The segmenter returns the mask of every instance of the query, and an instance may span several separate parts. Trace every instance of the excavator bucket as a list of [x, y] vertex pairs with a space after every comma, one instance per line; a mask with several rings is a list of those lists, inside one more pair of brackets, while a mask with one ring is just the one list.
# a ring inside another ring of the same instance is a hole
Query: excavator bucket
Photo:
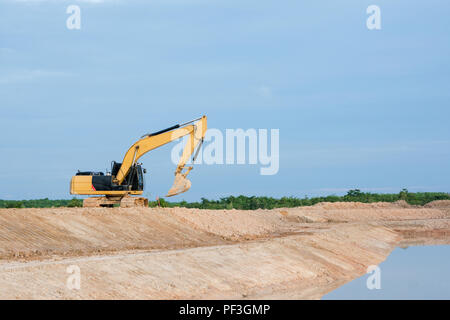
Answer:
[[173, 184], [166, 196], [166, 197], [170, 197], [187, 191], [191, 186], [191, 182], [183, 174], [179, 173], [175, 174], [175, 179]]

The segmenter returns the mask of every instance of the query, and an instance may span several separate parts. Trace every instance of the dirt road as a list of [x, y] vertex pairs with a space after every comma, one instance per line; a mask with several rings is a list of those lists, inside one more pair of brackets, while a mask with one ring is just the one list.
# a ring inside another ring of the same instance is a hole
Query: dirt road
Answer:
[[[192, 298], [209, 299], [221, 298], [250, 299], [269, 298], [316, 299], [345, 283], [364, 274], [368, 266], [381, 263], [396, 246], [436, 243], [450, 243], [450, 202], [440, 201], [421, 207], [413, 207], [401, 202], [396, 204], [324, 203], [309, 207], [250, 211], [228, 210], [168, 209], [125, 209], [121, 208], [107, 209], [56, 208], [52, 209], [0, 209], [0, 299], [188, 299]], [[69, 289], [66, 284], [71, 275], [69, 265], [80, 269], [80, 290]]]

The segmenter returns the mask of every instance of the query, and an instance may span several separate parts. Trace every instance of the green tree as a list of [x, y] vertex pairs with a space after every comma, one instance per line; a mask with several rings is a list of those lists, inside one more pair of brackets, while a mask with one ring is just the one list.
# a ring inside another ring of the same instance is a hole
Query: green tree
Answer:
[[82, 207], [83, 205], [83, 201], [79, 199], [73, 198], [68, 202], [67, 207]]
[[402, 201], [403, 200], [407, 201], [408, 199], [408, 190], [405, 188], [404, 188], [400, 191], [399, 196], [399, 197]]

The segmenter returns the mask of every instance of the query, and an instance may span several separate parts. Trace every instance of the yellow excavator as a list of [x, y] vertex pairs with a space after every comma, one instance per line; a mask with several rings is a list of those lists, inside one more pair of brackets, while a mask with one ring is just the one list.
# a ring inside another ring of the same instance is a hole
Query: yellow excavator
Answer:
[[83, 200], [83, 207], [112, 207], [116, 204], [120, 204], [121, 207], [144, 207], [148, 206], [148, 199], [141, 197], [133, 197], [130, 195], [142, 195], [144, 188], [144, 182], [143, 175], [147, 172], [142, 167], [142, 163], [138, 163], [139, 158], [148, 152], [187, 135], [188, 138], [181, 157], [175, 172], [175, 178], [174, 183], [166, 196], [170, 197], [187, 191], [190, 187], [191, 183], [186, 177], [193, 167], [185, 165], [192, 154], [196, 151], [193, 157], [193, 163], [197, 156], [204, 139], [207, 128], [207, 120], [206, 115], [202, 117], [182, 124], [178, 124], [157, 132], [146, 134], [129, 148], [124, 157], [122, 163], [112, 162], [111, 167], [111, 172], [94, 172], [90, 171], [78, 172], [71, 180], [70, 193], [80, 195], [97, 195], [101, 197], [90, 197]]

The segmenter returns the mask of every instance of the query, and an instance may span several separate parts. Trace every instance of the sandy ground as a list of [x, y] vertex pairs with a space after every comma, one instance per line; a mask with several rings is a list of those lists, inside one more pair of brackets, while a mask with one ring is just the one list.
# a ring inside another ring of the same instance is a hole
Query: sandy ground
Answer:
[[[323, 203], [310, 207], [247, 211], [231, 210], [166, 209], [96, 208], [10, 209], [0, 209], [0, 299], [198, 299], [317, 299], [345, 283], [365, 274], [368, 266], [382, 263], [396, 246], [450, 243], [450, 201], [437, 201], [422, 207], [410, 206], [403, 202], [366, 204], [356, 203]], [[69, 289], [66, 284], [71, 275], [67, 269], [71, 265], [80, 269], [80, 289]]]

